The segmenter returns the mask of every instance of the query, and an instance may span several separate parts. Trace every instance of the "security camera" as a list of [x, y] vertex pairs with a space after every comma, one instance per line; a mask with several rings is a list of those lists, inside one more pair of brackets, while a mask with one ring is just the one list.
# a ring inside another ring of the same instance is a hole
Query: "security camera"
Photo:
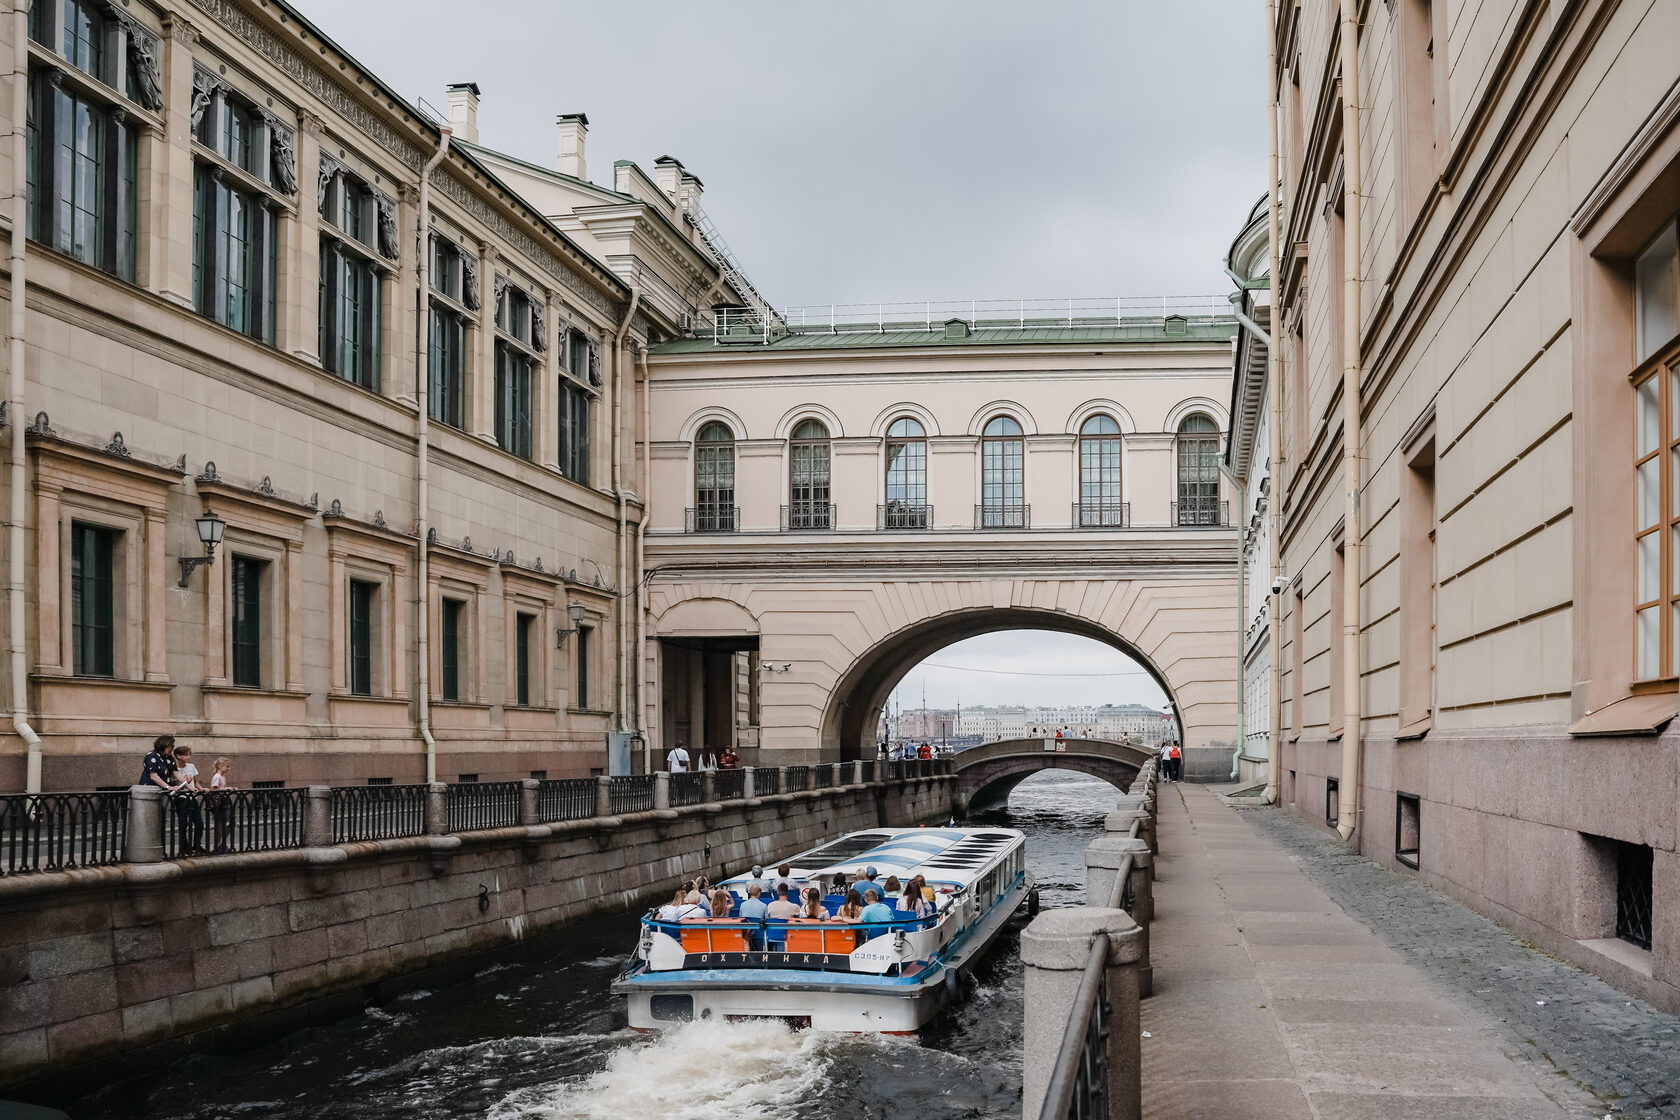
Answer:
[[1284, 578], [1280, 577], [1272, 583], [1272, 592], [1275, 594], [1282, 594], [1285, 589], [1287, 581]]

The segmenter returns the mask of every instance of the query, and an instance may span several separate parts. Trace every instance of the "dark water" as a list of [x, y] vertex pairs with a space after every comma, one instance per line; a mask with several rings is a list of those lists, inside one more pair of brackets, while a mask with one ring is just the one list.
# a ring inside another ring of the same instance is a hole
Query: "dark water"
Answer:
[[[335, 1024], [295, 1034], [265, 1047], [233, 1055], [200, 1054], [144, 1080], [108, 1087], [70, 1106], [76, 1120], [139, 1117], [187, 1120], [258, 1117], [279, 1120], [456, 1120], [841, 1120], [911, 1115], [1012, 1120], [1019, 1116], [1022, 974], [1017, 951], [1022, 914], [978, 967], [965, 998], [913, 1039], [793, 1032], [776, 1023], [704, 1024], [651, 1036], [627, 1030], [621, 1003], [607, 991], [635, 937], [633, 918], [594, 923], [440, 991], [418, 991]], [[1041, 774], [1016, 788], [1008, 810], [969, 823], [1007, 824], [1028, 834], [1029, 865], [1047, 908], [1083, 901], [1083, 850], [1115, 801], [1115, 789], [1095, 779], [1063, 772]]]

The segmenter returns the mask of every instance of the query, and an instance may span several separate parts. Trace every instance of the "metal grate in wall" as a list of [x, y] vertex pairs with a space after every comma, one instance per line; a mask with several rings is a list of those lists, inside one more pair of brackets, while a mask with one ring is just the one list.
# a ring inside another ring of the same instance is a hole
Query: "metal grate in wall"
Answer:
[[1652, 881], [1653, 853], [1649, 846], [1620, 843], [1617, 847], [1617, 896], [1616, 937], [1648, 950], [1651, 946], [1653, 891]]

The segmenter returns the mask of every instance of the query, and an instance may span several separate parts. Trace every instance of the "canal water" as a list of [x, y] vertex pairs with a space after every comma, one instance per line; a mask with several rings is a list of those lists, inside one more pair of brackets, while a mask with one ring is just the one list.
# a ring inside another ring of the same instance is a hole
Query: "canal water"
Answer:
[[[123, 1120], [139, 1116], [169, 1120], [459, 1120], [867, 1120], [905, 1115], [1015, 1120], [1020, 1111], [1022, 970], [1017, 953], [1021, 914], [978, 969], [965, 997], [915, 1038], [822, 1035], [767, 1023], [705, 1023], [650, 1036], [627, 1030], [621, 1003], [607, 991], [635, 938], [635, 919], [617, 918], [568, 932], [462, 982], [432, 991], [419, 990], [345, 1020], [239, 1053], [201, 1053], [139, 1079], [102, 1089], [68, 1106], [74, 1120]], [[1022, 828], [1044, 907], [1076, 905], [1083, 901], [1084, 847], [1097, 834], [1117, 792], [1102, 781], [1067, 772], [1045, 772], [1016, 787], [1007, 810], [970, 821]]]

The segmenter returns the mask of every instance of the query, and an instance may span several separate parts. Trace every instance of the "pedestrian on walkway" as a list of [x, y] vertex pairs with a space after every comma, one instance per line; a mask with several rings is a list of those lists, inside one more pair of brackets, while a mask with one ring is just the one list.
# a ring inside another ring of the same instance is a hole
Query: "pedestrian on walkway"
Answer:
[[236, 788], [230, 784], [231, 760], [225, 756], [220, 756], [214, 762], [209, 791], [204, 795], [204, 804], [210, 811], [214, 828], [213, 853], [224, 854], [232, 850], [229, 841], [231, 830], [232, 804], [231, 792]]
[[672, 774], [688, 772], [690, 765], [690, 755], [680, 743], [669, 752], [667, 759], [669, 770]]
[[188, 856], [208, 854], [208, 850], [203, 846], [204, 822], [200, 798], [203, 791], [198, 781], [198, 771], [192, 760], [192, 748], [180, 745], [175, 753], [178, 766], [178, 782], [172, 795], [180, 832], [180, 854]]
[[1182, 758], [1179, 746], [1176, 742], [1169, 742], [1169, 763], [1172, 779], [1176, 783], [1181, 781]]

